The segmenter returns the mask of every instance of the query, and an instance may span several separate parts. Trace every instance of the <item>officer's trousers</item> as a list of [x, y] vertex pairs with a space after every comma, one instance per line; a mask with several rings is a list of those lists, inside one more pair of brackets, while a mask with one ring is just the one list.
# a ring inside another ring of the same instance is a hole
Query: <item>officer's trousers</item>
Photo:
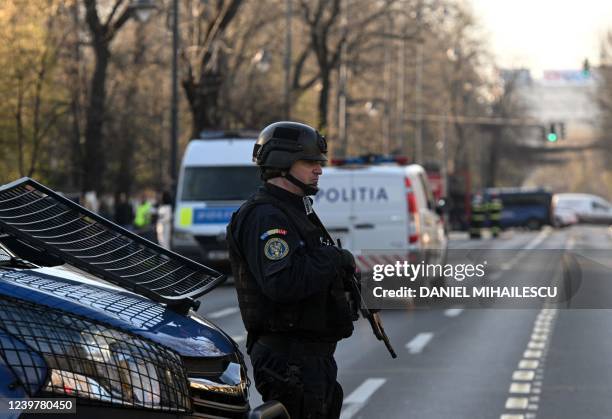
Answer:
[[302, 354], [297, 356], [277, 351], [258, 342], [253, 345], [250, 355], [254, 372], [255, 384], [264, 401], [273, 400], [280, 401], [287, 409], [292, 419], [339, 419], [343, 398], [343, 392], [340, 384], [336, 381], [337, 373], [337, 365], [332, 355], [326, 356], [317, 356]]

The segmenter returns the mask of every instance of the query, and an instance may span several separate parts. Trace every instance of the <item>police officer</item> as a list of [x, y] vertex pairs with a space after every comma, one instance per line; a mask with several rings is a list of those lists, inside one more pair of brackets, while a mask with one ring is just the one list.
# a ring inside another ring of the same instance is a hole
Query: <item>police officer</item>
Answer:
[[481, 231], [484, 226], [486, 215], [486, 209], [481, 195], [477, 194], [474, 197], [472, 201], [471, 208], [470, 229], [469, 230], [470, 238], [481, 238]]
[[231, 260], [242, 318], [248, 333], [247, 351], [251, 357], [256, 385], [264, 400], [277, 400], [284, 404], [292, 418], [339, 418], [343, 397], [342, 388], [336, 380], [337, 368], [333, 355], [338, 340], [351, 336], [353, 329], [351, 312], [345, 291], [346, 282], [355, 271], [355, 262], [350, 252], [336, 248], [327, 240], [321, 223], [312, 209], [310, 195], [316, 195], [327, 148], [325, 138], [310, 126], [294, 122], [277, 122], [263, 129], [254, 147], [253, 158], [261, 170], [263, 186], [243, 204], [233, 216], [227, 230]]
[[501, 231], [501, 219], [503, 207], [503, 204], [500, 198], [496, 196], [492, 196], [487, 206], [487, 212], [489, 220], [489, 224], [493, 238], [497, 238]]

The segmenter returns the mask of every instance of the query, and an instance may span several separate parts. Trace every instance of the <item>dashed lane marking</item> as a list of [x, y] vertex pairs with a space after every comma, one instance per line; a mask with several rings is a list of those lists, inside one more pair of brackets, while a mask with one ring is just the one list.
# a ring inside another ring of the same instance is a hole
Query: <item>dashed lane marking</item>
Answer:
[[534, 360], [521, 360], [519, 363], [519, 369], [534, 369], [538, 368], [539, 362], [540, 361]]
[[228, 307], [208, 314], [205, 314], [205, 317], [211, 319], [216, 319], [230, 315], [234, 314], [240, 311], [238, 307]]
[[518, 381], [531, 381], [533, 380], [535, 376], [535, 372], [533, 371], [528, 371], [518, 370], [520, 371], [515, 371], [513, 374], [512, 379]]
[[529, 394], [531, 390], [531, 385], [528, 383], [511, 383], [510, 387], [509, 392], [515, 394]]
[[464, 309], [462, 308], [457, 307], [455, 308], [451, 308], [444, 311], [444, 315], [448, 317], [455, 317], [462, 313]]
[[410, 354], [417, 354], [422, 352], [424, 348], [429, 342], [433, 338], [434, 334], [430, 332], [426, 332], [419, 334], [409, 342], [406, 345], [407, 350], [408, 348]]
[[540, 350], [526, 350], [524, 353], [524, 358], [541, 358], [542, 356], [542, 351]]
[[528, 407], [529, 401], [527, 397], [509, 397], [507, 400], [505, 405], [506, 409], [524, 409]]
[[518, 365], [518, 370], [513, 371], [509, 392], [510, 397], [506, 400], [505, 409], [514, 411], [503, 413], [499, 419], [512, 419], [516, 417], [526, 419], [535, 419], [542, 391], [543, 367], [548, 348], [547, 344], [550, 338], [550, 334], [553, 328], [557, 312], [545, 307], [538, 315], [531, 333], [531, 338]]
[[347, 397], [344, 400], [343, 407], [340, 419], [350, 419], [365, 405], [370, 398], [386, 381], [386, 379], [380, 378], [368, 378]]

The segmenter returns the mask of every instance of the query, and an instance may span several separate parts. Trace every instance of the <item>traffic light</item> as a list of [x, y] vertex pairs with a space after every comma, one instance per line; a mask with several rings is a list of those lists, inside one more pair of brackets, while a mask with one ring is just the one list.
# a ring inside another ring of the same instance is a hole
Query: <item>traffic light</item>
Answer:
[[559, 135], [560, 139], [565, 139], [566, 133], [565, 128], [565, 124], [562, 122], [560, 122], [559, 125]]
[[549, 129], [546, 138], [548, 142], [555, 142], [558, 140], [558, 136], [556, 130], [556, 125], [553, 123], [551, 123], [549, 127]]

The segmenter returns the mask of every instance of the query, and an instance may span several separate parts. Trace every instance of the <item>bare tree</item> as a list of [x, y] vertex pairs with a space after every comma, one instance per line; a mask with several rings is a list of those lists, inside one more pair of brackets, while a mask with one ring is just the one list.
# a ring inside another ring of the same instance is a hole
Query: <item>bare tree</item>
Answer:
[[106, 116], [106, 96], [107, 72], [111, 56], [110, 46], [120, 30], [127, 22], [133, 13], [127, 0], [117, 0], [105, 6], [109, 6], [109, 11], [103, 20], [99, 17], [99, 0], [83, 0], [86, 11], [86, 21], [91, 37], [91, 44], [94, 55], [94, 67], [89, 89], [89, 102], [86, 113], [85, 148], [83, 157], [84, 175], [83, 190], [100, 190], [102, 186], [102, 181], [106, 167], [105, 151], [103, 146], [104, 136], [103, 127]]
[[236, 16], [243, 0], [220, 0], [209, 3], [205, 3], [198, 0], [189, 0], [187, 5], [188, 21], [187, 29], [182, 38], [184, 45], [182, 49], [182, 56], [186, 70], [182, 80], [182, 85], [189, 103], [192, 117], [192, 138], [197, 138], [203, 129], [223, 128], [224, 114], [220, 106], [222, 88], [227, 76], [227, 57], [228, 53], [225, 35], [230, 24]]

